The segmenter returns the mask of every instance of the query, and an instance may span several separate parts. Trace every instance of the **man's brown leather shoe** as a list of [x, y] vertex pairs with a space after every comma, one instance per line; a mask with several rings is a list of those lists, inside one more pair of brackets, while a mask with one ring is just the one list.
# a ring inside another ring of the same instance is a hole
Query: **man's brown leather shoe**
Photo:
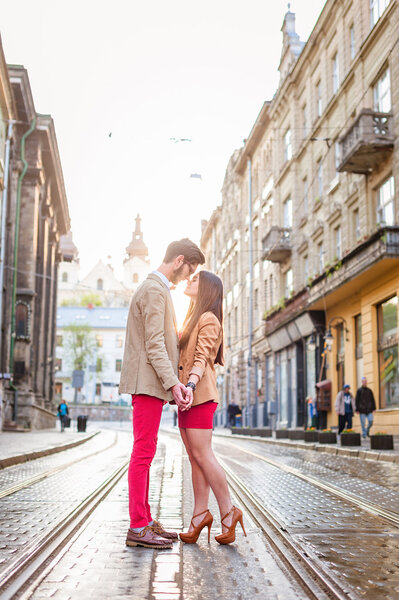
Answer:
[[126, 539], [126, 545], [131, 547], [140, 546], [148, 548], [159, 549], [168, 549], [173, 547], [171, 539], [166, 539], [156, 534], [150, 526], [146, 526], [141, 532], [136, 532], [129, 528]]
[[169, 540], [176, 541], [178, 540], [178, 535], [176, 532], [172, 532], [166, 531], [161, 523], [155, 520], [153, 520], [153, 524], [150, 528], [158, 535]]

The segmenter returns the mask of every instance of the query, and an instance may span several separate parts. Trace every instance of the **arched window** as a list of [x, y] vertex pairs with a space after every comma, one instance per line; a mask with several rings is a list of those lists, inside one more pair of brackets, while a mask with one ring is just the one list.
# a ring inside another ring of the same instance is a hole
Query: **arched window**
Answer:
[[138, 273], [133, 273], [133, 283], [138, 283], [139, 279], [139, 277]]
[[19, 300], [16, 302], [15, 319], [15, 331], [16, 339], [29, 341], [30, 337], [30, 309], [29, 305], [25, 302]]
[[99, 290], [103, 290], [103, 278], [102, 280], [101, 278], [97, 280], [97, 289]]
[[68, 282], [68, 274], [67, 272], [63, 272], [62, 275], [62, 282], [64, 283]]

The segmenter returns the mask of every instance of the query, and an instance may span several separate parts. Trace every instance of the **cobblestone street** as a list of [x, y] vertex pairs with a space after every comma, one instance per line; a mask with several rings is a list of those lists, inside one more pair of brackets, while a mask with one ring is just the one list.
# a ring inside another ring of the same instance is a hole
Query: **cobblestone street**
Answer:
[[[172, 550], [158, 551], [124, 546], [128, 519], [127, 477], [123, 474], [107, 495], [51, 554], [21, 589], [10, 596], [7, 588], [2, 589], [2, 598], [73, 600], [89, 598], [149, 600], [198, 600], [202, 598], [249, 600], [253, 598], [286, 600], [329, 597], [316, 577], [298, 576], [303, 569], [289, 548], [278, 551], [280, 533], [294, 545], [302, 558], [311, 563], [317, 572], [335, 587], [337, 598], [396, 600], [399, 592], [399, 532], [394, 519], [399, 501], [399, 477], [394, 464], [356, 459], [247, 440], [215, 436], [214, 449], [226, 468], [236, 504], [243, 507], [247, 538], [239, 529], [235, 544], [220, 547], [213, 538], [220, 532], [220, 520], [216, 503], [211, 495], [210, 509], [215, 517], [209, 546], [204, 533], [194, 545], [174, 544]], [[39, 539], [46, 535], [120, 466], [128, 464], [132, 440], [130, 432], [105, 429], [81, 446], [0, 471], [1, 512], [0, 516], [1, 580]], [[192, 513], [192, 495], [189, 464], [176, 431], [166, 430], [161, 432], [152, 472], [150, 499], [155, 515], [168, 528], [180, 531], [188, 527]], [[255, 498], [277, 526], [272, 534], [245, 494], [245, 490]], [[315, 485], [316, 479], [323, 485], [333, 484], [335, 494]], [[385, 510], [387, 514], [372, 514], [370, 503]], [[337, 491], [353, 493], [353, 500], [337, 496]], [[232, 476], [241, 484], [242, 491], [235, 485]], [[315, 478], [310, 482], [301, 476]], [[367, 502], [364, 506], [353, 502]]]

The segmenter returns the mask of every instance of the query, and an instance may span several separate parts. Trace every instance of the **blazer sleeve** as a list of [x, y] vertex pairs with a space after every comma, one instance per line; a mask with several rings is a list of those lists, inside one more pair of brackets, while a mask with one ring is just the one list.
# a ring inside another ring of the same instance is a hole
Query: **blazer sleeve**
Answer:
[[164, 327], [166, 304], [166, 299], [164, 295], [157, 290], [149, 288], [143, 295], [141, 302], [141, 311], [143, 316], [145, 348], [149, 362], [155, 371], [165, 391], [176, 385], [179, 381], [167, 352], [165, 344]]
[[197, 340], [194, 355], [194, 361], [189, 374], [195, 374], [201, 379], [204, 373], [208, 359], [214, 360], [218, 350], [217, 343], [220, 338], [221, 330], [221, 326], [216, 317], [212, 318], [204, 318], [199, 324]]

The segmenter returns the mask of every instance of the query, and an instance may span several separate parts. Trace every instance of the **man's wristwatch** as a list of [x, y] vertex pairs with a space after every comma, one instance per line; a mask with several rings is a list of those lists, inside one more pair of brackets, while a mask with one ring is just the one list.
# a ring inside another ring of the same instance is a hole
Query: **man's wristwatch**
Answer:
[[193, 393], [196, 389], [196, 384], [194, 382], [190, 381], [186, 384], [186, 387], [191, 387], [193, 391]]

